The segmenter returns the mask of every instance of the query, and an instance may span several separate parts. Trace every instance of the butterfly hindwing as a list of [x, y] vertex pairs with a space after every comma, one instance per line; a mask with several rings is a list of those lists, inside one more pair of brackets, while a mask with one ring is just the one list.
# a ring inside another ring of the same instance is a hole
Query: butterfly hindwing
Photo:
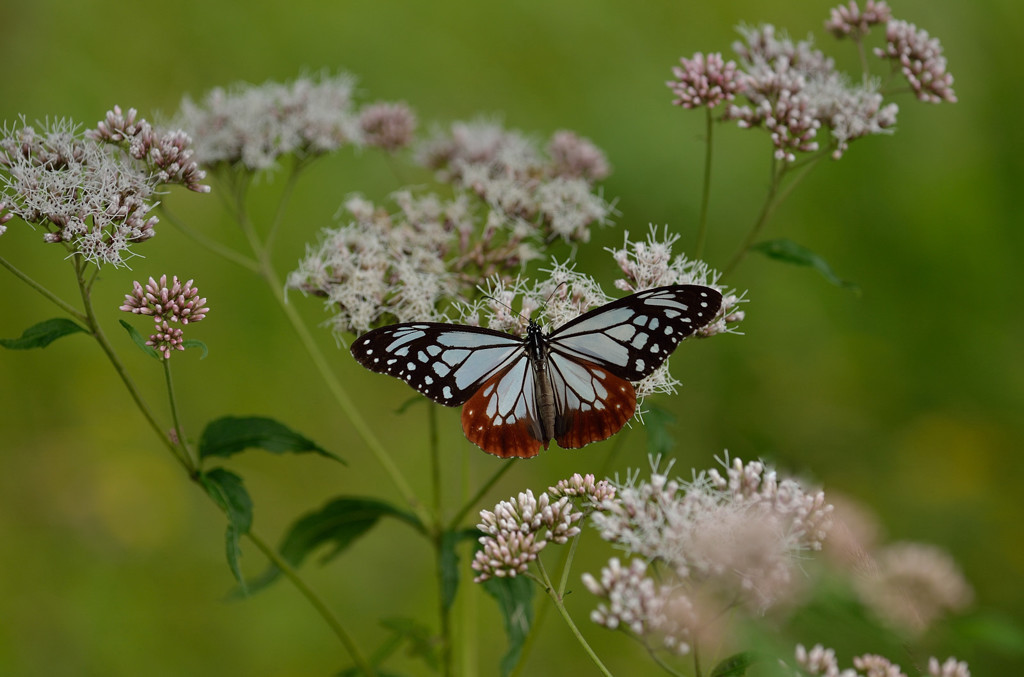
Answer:
[[513, 363], [524, 352], [522, 340], [509, 334], [476, 327], [429, 322], [417, 322], [392, 325], [373, 330], [359, 337], [352, 345], [351, 352], [357, 361], [370, 370], [400, 378], [427, 397], [446, 406], [456, 406], [464, 403], [477, 392], [484, 382]]
[[579, 448], [596, 441], [603, 440], [617, 433], [634, 414], [636, 407], [636, 393], [631, 383], [594, 364], [573, 360], [553, 353], [548, 361], [556, 412], [554, 429], [556, 442], [563, 448]]
[[712, 320], [721, 306], [722, 295], [714, 289], [698, 285], [673, 285], [639, 292], [612, 302], [578, 317], [555, 330], [549, 338], [550, 350], [566, 357], [599, 365], [621, 379], [635, 382], [647, 377], [664, 362], [681, 341]]
[[534, 390], [534, 370], [529, 358], [524, 354], [521, 358], [503, 371], [496, 374], [486, 381], [464, 405], [461, 418], [464, 432], [468, 439], [485, 451], [503, 458], [517, 457], [528, 458], [536, 455], [544, 442]]
[[583, 314], [545, 336], [539, 324], [531, 321], [525, 338], [477, 327], [430, 322], [413, 322], [387, 326], [366, 333], [354, 342], [350, 352], [367, 369], [402, 379], [424, 395], [446, 406], [463, 405], [462, 424], [466, 437], [487, 452], [505, 458], [534, 456], [554, 438], [563, 448], [578, 448], [616, 434], [636, 412], [636, 392], [631, 382], [640, 381], [659, 368], [682, 340], [713, 320], [721, 307], [722, 295], [712, 288], [696, 285], [672, 285], [638, 292]]

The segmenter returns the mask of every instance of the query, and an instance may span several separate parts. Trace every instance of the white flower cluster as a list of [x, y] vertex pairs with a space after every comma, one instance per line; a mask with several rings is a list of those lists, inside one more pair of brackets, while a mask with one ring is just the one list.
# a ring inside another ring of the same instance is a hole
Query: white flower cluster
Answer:
[[865, 81], [857, 85], [850, 85], [845, 75], [835, 70], [834, 62], [814, 47], [810, 40], [793, 42], [784, 36], [778, 38], [772, 25], [763, 25], [755, 28], [743, 27], [738, 29], [746, 41], [734, 43], [734, 49], [740, 57], [743, 69], [737, 76], [741, 82], [740, 90], [750, 104], [729, 106], [726, 118], [736, 120], [741, 127], [763, 127], [770, 133], [777, 159], [794, 162], [798, 154], [818, 150], [817, 131], [823, 127], [830, 130], [834, 142], [833, 157], [839, 159], [847, 149], [850, 141], [870, 134], [889, 133], [895, 124], [898, 107], [894, 104], [884, 104], [875, 82]]
[[440, 302], [454, 294], [458, 286], [456, 276], [448, 270], [445, 259], [452, 244], [453, 236], [473, 227], [464, 198], [445, 201], [433, 195], [418, 198], [405, 191], [394, 196], [400, 212], [392, 215], [363, 198], [355, 196], [346, 201], [345, 208], [352, 220], [339, 227], [325, 230], [319, 245], [308, 249], [305, 257], [287, 278], [287, 287], [324, 298], [328, 310], [333, 312], [332, 325], [336, 332], [363, 332], [382, 320], [402, 322], [439, 319], [437, 308]]
[[719, 285], [720, 273], [712, 269], [703, 261], [688, 259], [683, 253], [673, 257], [671, 250], [680, 237], [676, 234], [670, 234], [666, 226], [660, 236], [656, 227], [651, 225], [646, 240], [630, 240], [628, 230], [624, 235], [623, 247], [607, 249], [625, 276], [615, 282], [616, 287], [632, 293], [656, 287], [678, 284], [696, 284], [712, 287], [722, 293], [722, 305], [718, 315], [713, 321], [698, 330], [697, 335], [704, 337], [735, 330], [735, 325], [743, 320], [746, 314], [737, 307], [745, 301], [742, 294], [738, 295], [736, 291]]
[[530, 562], [534, 561], [549, 541], [564, 544], [581, 530], [575, 525], [583, 515], [583, 512], [574, 512], [570, 497], [564, 495], [553, 502], [546, 492], [536, 498], [530, 489], [508, 500], [499, 502], [492, 511], [485, 510], [480, 512], [481, 523], [476, 526], [486, 535], [479, 538], [482, 548], [477, 551], [471, 566], [478, 574], [474, 580], [481, 582], [493, 576], [502, 577], [513, 577], [526, 571]]
[[[864, 654], [853, 659], [853, 668], [840, 669], [834, 650], [818, 644], [808, 650], [802, 645], [797, 645], [795, 653], [796, 662], [799, 668], [794, 674], [799, 676], [810, 675], [819, 675], [823, 677], [907, 677], [898, 664], [893, 663], [885, 657], [875, 654]], [[951, 657], [941, 664], [936, 657], [930, 657], [926, 677], [970, 677], [968, 664]]]
[[654, 638], [665, 648], [679, 655], [688, 654], [698, 627], [698, 618], [693, 604], [679, 585], [660, 584], [647, 575], [648, 564], [643, 560], [635, 557], [628, 566], [623, 566], [617, 558], [612, 558], [601, 571], [600, 581], [590, 574], [583, 574], [583, 583], [592, 594], [604, 600], [591, 614], [591, 621], [611, 629], [623, 629], [642, 639], [649, 646]]
[[855, 582], [856, 589], [863, 602], [886, 623], [915, 635], [921, 634], [947, 613], [964, 609], [972, 600], [973, 592], [956, 563], [948, 553], [933, 545], [918, 543], [903, 542], [884, 546], [874, 553], [868, 565], [858, 572]]
[[956, 102], [957, 98], [952, 87], [953, 77], [947, 70], [947, 65], [940, 41], [914, 25], [905, 21], [893, 20], [886, 25], [886, 47], [875, 49], [876, 56], [897, 62], [919, 100], [932, 103], [949, 102]]
[[593, 475], [582, 476], [577, 473], [570, 478], [559, 482], [536, 498], [530, 489], [496, 505], [493, 511], [484, 510], [480, 512], [481, 523], [476, 526], [484, 534], [479, 540], [482, 547], [476, 553], [471, 566], [478, 574], [473, 581], [481, 582], [493, 577], [514, 577], [527, 571], [529, 565], [550, 541], [562, 545], [581, 531], [576, 525], [585, 514], [597, 508], [602, 501], [612, 499], [615, 490], [606, 480], [596, 481]]
[[[158, 133], [144, 120], [136, 120], [132, 109], [126, 119], [116, 107], [96, 129], [84, 133], [78, 125], [67, 119], [49, 120], [31, 127], [22, 119], [20, 125], [0, 131], [0, 201], [5, 209], [0, 224], [12, 215], [44, 229], [43, 240], [49, 243], [63, 243], [69, 254], [78, 254], [90, 263], [120, 266], [133, 255], [132, 246], [153, 237], [158, 219], [149, 213], [154, 209], [156, 188], [163, 183], [180, 183], [193, 191], [204, 192], [209, 188], [198, 183], [204, 175], [192, 159], [188, 136], [180, 132]], [[119, 120], [123, 124], [120, 131], [108, 127]]]
[[422, 164], [437, 171], [440, 179], [473, 191], [495, 209], [512, 218], [524, 220], [544, 230], [545, 234], [568, 241], [588, 241], [590, 226], [606, 224], [614, 209], [593, 188], [593, 182], [605, 178], [609, 171], [608, 164], [600, 150], [590, 142], [566, 131], [559, 131], [552, 138], [546, 155], [540, 152], [535, 143], [520, 132], [505, 129], [497, 123], [478, 120], [471, 122], [456, 122], [447, 130], [438, 132], [419, 149], [418, 158]]
[[682, 585], [697, 586], [743, 601], [761, 612], [786, 597], [794, 588], [794, 560], [805, 550], [819, 548], [828, 526], [831, 506], [825, 503], [822, 492], [804, 492], [794, 481], [780, 481], [760, 463], [743, 464], [737, 461], [727, 469], [728, 480], [715, 471], [702, 473], [689, 482], [669, 479], [666, 472], [659, 471], [654, 460], [650, 482], [638, 482], [636, 475], [617, 487], [616, 498], [604, 501], [592, 518], [603, 539], [666, 569], [663, 581], [670, 578]]
[[281, 156], [293, 153], [315, 155], [329, 152], [349, 143], [360, 143], [362, 131], [358, 114], [353, 109], [352, 96], [355, 80], [351, 75], [341, 73], [313, 78], [302, 77], [287, 83], [268, 82], [261, 85], [238, 84], [228, 89], [216, 88], [207, 93], [199, 103], [186, 96], [180, 105], [176, 123], [188, 131], [194, 140], [197, 160], [205, 167], [240, 164], [251, 171], [273, 168]]

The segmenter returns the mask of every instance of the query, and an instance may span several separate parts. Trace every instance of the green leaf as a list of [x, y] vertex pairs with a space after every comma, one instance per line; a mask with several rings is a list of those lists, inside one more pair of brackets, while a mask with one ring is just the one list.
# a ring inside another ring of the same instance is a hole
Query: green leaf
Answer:
[[345, 463], [341, 458], [273, 419], [262, 417], [234, 417], [228, 416], [216, 420], [207, 425], [201, 436], [199, 444], [199, 454], [202, 459], [215, 456], [227, 457], [251, 448], [260, 448], [273, 453], [305, 453], [312, 452], [340, 462]]
[[[415, 516], [378, 499], [353, 497], [340, 497], [329, 502], [320, 510], [306, 514], [292, 525], [281, 544], [279, 551], [282, 557], [293, 566], [299, 567], [312, 552], [321, 546], [329, 544], [334, 547], [320, 559], [321, 563], [326, 563], [348, 549], [352, 543], [371, 529], [381, 517], [392, 517], [409, 524], [421, 532], [425, 532], [425, 528]], [[257, 590], [274, 582], [281, 572], [276, 567], [272, 566], [250, 585], [250, 590]]]
[[644, 427], [647, 433], [647, 450], [649, 456], [665, 456], [669, 454], [675, 443], [669, 429], [676, 422], [676, 417], [670, 412], [653, 404], [643, 415], [644, 421]]
[[222, 468], [216, 468], [200, 475], [200, 481], [205, 490], [224, 511], [229, 521], [226, 533], [225, 544], [228, 563], [234, 576], [245, 592], [246, 586], [240, 567], [241, 551], [239, 541], [240, 537], [248, 532], [252, 523], [252, 502], [240, 476]]
[[859, 286], [852, 282], [846, 281], [838, 277], [824, 259], [810, 250], [786, 238], [758, 242], [750, 248], [754, 251], [757, 251], [770, 258], [792, 264], [812, 267], [820, 273], [833, 284], [859, 293]]
[[441, 595], [442, 606], [445, 610], [450, 609], [455, 597], [459, 583], [458, 556], [455, 550], [456, 546], [461, 539], [461, 534], [457, 532], [447, 531], [442, 534], [440, 545], [439, 560]]
[[208, 348], [203, 342], [196, 339], [185, 339], [181, 345], [185, 348], [198, 348], [202, 350], [200, 357], [201, 360], [206, 358], [209, 352]]
[[146, 345], [146, 338], [141, 335], [134, 327], [123, 320], [118, 320], [122, 327], [126, 330], [133, 341], [144, 353], [155, 359], [160, 359], [160, 354], [151, 346]]
[[231, 524], [237, 528], [240, 534], [246, 534], [251, 526], [252, 520], [252, 502], [240, 476], [223, 468], [215, 468], [200, 475], [200, 480], [205, 490], [225, 512]]
[[71, 320], [63, 318], [54, 318], [34, 325], [25, 330], [21, 336], [15, 339], [0, 339], [0, 346], [14, 350], [20, 350], [45, 347], [57, 339], [67, 335], [81, 332], [88, 333], [86, 329]]
[[492, 577], [482, 583], [484, 590], [497, 601], [504, 623], [509, 644], [508, 650], [500, 662], [501, 676], [507, 677], [515, 668], [520, 658], [523, 647], [533, 621], [533, 611], [532, 602], [534, 591], [532, 582], [524, 577], [518, 576], [514, 578], [506, 577]]
[[711, 673], [711, 677], [741, 677], [746, 674], [747, 669], [757, 661], [757, 656], [754, 652], [744, 651], [733, 655], [723, 660], [714, 667]]

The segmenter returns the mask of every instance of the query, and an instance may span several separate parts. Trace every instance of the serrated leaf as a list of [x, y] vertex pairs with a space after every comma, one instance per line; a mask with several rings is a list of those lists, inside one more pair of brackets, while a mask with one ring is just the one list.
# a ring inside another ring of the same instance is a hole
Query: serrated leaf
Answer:
[[146, 338], [141, 335], [132, 325], [123, 320], [119, 320], [120, 325], [126, 330], [133, 341], [144, 353], [155, 359], [160, 359], [160, 354], [151, 346], [146, 345]]
[[201, 354], [199, 359], [201, 360], [206, 358], [209, 352], [208, 348], [203, 341], [195, 339], [187, 339], [183, 341], [182, 346], [187, 349], [190, 348], [197, 348], [201, 349]]
[[816, 270], [833, 284], [859, 293], [859, 285], [842, 279], [835, 274], [831, 267], [823, 258], [812, 251], [786, 238], [758, 242], [750, 248], [754, 251], [757, 251], [772, 259], [796, 265], [809, 266]]
[[[353, 497], [342, 497], [330, 501], [320, 510], [306, 514], [292, 525], [281, 544], [279, 551], [282, 557], [293, 566], [298, 567], [317, 549], [325, 545], [333, 545], [332, 549], [320, 559], [321, 563], [326, 563], [348, 549], [356, 540], [367, 532], [383, 517], [392, 517], [408, 523], [421, 532], [426, 530], [415, 516], [378, 499]], [[281, 574], [277, 567], [272, 566], [257, 579], [250, 582], [250, 590], [257, 590], [270, 584]]]
[[86, 329], [71, 320], [64, 318], [55, 318], [35, 324], [24, 331], [20, 337], [13, 339], [0, 339], [0, 345], [8, 349], [19, 350], [38, 348], [43, 348], [59, 338], [76, 333], [89, 333]]
[[224, 511], [229, 521], [225, 536], [225, 546], [228, 565], [243, 591], [246, 592], [246, 583], [242, 574], [240, 564], [241, 552], [239, 538], [250, 530], [252, 519], [252, 501], [239, 476], [223, 468], [216, 468], [200, 475], [200, 481], [205, 490]]
[[240, 476], [223, 468], [215, 468], [200, 475], [200, 480], [205, 490], [225, 512], [231, 524], [237, 528], [240, 534], [246, 534], [251, 526], [252, 518], [252, 502]]
[[236, 417], [228, 416], [216, 420], [207, 425], [201, 436], [199, 444], [199, 454], [202, 459], [216, 456], [229, 457], [250, 448], [260, 448], [273, 453], [316, 453], [345, 464], [344, 460], [284, 425], [270, 418], [262, 417]]
[[518, 576], [514, 578], [506, 577], [492, 577], [482, 583], [484, 590], [497, 601], [504, 623], [509, 647], [499, 664], [501, 675], [507, 677], [515, 668], [520, 658], [523, 647], [533, 621], [533, 609], [532, 604], [534, 589], [532, 582], [524, 577]]
[[671, 451], [674, 445], [674, 439], [668, 429], [675, 423], [676, 418], [671, 412], [656, 406], [651, 406], [643, 415], [644, 427], [647, 433], [647, 450], [649, 456], [665, 456]]
[[723, 660], [714, 667], [711, 673], [711, 677], [741, 677], [745, 675], [748, 668], [758, 660], [755, 652], [745, 651], [733, 655]]

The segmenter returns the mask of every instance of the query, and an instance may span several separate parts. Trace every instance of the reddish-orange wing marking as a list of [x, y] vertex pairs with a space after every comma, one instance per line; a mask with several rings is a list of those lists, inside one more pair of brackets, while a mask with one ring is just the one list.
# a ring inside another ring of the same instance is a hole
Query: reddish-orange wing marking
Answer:
[[639, 292], [583, 314], [545, 336], [539, 325], [531, 321], [525, 338], [477, 327], [425, 322], [392, 325], [368, 332], [353, 343], [352, 354], [366, 368], [403, 379], [427, 397], [447, 406], [463, 405], [462, 422], [466, 437], [489, 453], [504, 457], [532, 458], [554, 438], [562, 447], [577, 448], [616, 434], [635, 413], [636, 393], [630, 382], [646, 378], [665, 361], [683, 339], [713, 320], [722, 304], [720, 292], [700, 285], [673, 285]]
[[556, 419], [556, 440], [562, 448], [579, 448], [596, 441], [604, 440], [618, 432], [634, 415], [636, 407], [636, 396], [634, 387], [630, 382], [617, 377], [597, 365], [585, 365], [593, 375], [598, 385], [604, 388], [607, 394], [596, 398], [589, 404], [577, 407], [568, 407], [559, 413]]

